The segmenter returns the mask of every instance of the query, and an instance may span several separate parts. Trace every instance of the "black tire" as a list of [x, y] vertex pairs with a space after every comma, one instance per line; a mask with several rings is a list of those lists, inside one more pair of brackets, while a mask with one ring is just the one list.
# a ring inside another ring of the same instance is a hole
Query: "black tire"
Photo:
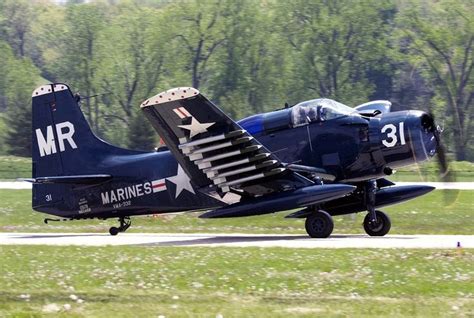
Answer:
[[374, 225], [372, 221], [371, 223], [370, 213], [368, 213], [364, 219], [364, 224], [363, 222], [364, 229], [367, 234], [371, 236], [383, 236], [387, 234], [390, 230], [391, 228], [391, 223], [390, 219], [387, 214], [381, 211], [377, 210], [376, 211], [375, 210], [376, 214], [377, 221]]
[[321, 210], [311, 214], [306, 218], [305, 227], [307, 232], [310, 237], [315, 238], [326, 238], [330, 236], [334, 228], [334, 223], [331, 215], [325, 211]]
[[121, 231], [116, 227], [111, 227], [109, 230], [110, 235], [115, 236]]

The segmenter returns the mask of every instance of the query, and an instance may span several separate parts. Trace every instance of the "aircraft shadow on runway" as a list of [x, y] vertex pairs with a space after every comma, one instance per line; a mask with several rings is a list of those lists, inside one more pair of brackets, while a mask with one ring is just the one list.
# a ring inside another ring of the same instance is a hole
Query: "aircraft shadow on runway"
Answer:
[[[333, 235], [329, 238], [317, 239], [311, 238], [305, 235], [297, 236], [291, 235], [293, 236], [219, 236], [209, 237], [191, 240], [180, 240], [164, 242], [158, 242], [139, 244], [137, 245], [150, 246], [182, 246], [205, 245], [214, 245], [234, 243], [246, 243], [271, 241], [283, 241], [306, 240], [315, 240], [322, 241], [334, 239], [349, 239], [366, 237], [368, 239], [372, 239], [365, 235], [349, 235]], [[402, 240], [413, 239], [413, 237], [399, 237], [387, 236], [382, 239], [391, 239]]]
[[15, 239], [35, 239], [54, 238], [58, 238], [79, 237], [102, 237], [105, 235], [100, 233], [94, 234], [73, 233], [69, 233], [71, 234], [46, 234], [42, 235], [40, 234], [26, 235], [16, 236]]
[[209, 237], [198, 239], [192, 240], [188, 240], [184, 241], [182, 240], [163, 242], [140, 244], [143, 245], [148, 245], [171, 246], [181, 246], [204, 245], [222, 244], [229, 243], [234, 243], [255, 242], [270, 241], [293, 240], [304, 239], [308, 237], [304, 236], [276, 236], [272, 237], [268, 236], [264, 237], [265, 236], [217, 236], [213, 237]]

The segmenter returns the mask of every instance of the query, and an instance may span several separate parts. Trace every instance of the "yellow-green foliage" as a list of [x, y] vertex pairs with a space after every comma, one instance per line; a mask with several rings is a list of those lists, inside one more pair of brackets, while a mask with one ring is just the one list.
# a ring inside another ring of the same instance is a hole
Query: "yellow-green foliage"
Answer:
[[[474, 10], [473, 1], [455, 0], [429, 1], [428, 6], [425, 0], [390, 1], [367, 0], [363, 1], [342, 0], [334, 1], [196, 1], [65, 1], [47, 1], [3, 0], [0, 4], [0, 105], [7, 96], [10, 110], [12, 101], [27, 108], [32, 85], [40, 75], [49, 80], [65, 82], [83, 97], [83, 110], [94, 131], [102, 137], [122, 146], [152, 148], [155, 140], [149, 136], [154, 133], [149, 125], [137, 126], [142, 120], [136, 114], [142, 101], [163, 90], [178, 86], [194, 86], [236, 119], [253, 114], [283, 107], [285, 102], [291, 104], [318, 97], [334, 98], [351, 106], [373, 99], [392, 99], [394, 110], [418, 109], [435, 113], [445, 124], [445, 141], [458, 160], [472, 160], [474, 156], [471, 125], [472, 91], [474, 86], [473, 57], [473, 24], [469, 14]], [[10, 139], [10, 152], [21, 153], [31, 132], [26, 128], [20, 141], [18, 135]], [[26, 127], [29, 116], [23, 109], [8, 116], [20, 127]], [[20, 128], [10, 132], [20, 134]]]

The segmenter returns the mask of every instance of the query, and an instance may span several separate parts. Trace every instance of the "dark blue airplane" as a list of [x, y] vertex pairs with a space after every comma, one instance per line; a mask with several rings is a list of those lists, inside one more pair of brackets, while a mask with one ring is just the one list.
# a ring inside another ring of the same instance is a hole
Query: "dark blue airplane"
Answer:
[[217, 218], [249, 216], [298, 209], [286, 217], [306, 219], [306, 230], [310, 237], [324, 238], [331, 234], [334, 226], [332, 216], [367, 211], [363, 227], [370, 236], [383, 236], [389, 232], [391, 225], [389, 217], [377, 208], [406, 201], [432, 191], [430, 186], [398, 186], [384, 178], [397, 168], [429, 159], [438, 151], [439, 131], [431, 116], [421, 111], [408, 111], [390, 112], [390, 101], [372, 101], [352, 109], [331, 99], [314, 99], [276, 111], [252, 116], [236, 122], [194, 88], [175, 88], [152, 97], [142, 103], [141, 108], [157, 132], [166, 143], [167, 149], [153, 152], [132, 151], [113, 146], [95, 136], [80, 109], [79, 102], [66, 84], [42, 85], [33, 92], [33, 178], [26, 180], [33, 183], [33, 209], [65, 219], [99, 219], [118, 218], [120, 225], [109, 229], [112, 236], [125, 231], [131, 225], [130, 216], [187, 211], [206, 211], [200, 218]]

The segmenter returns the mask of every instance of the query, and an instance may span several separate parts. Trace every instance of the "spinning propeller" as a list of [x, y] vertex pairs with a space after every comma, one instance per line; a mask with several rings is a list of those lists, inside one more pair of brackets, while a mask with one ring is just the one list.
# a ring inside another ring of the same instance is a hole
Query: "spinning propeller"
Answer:
[[[436, 148], [437, 158], [439, 173], [440, 178], [442, 182], [455, 182], [456, 180], [455, 173], [449, 169], [449, 161], [446, 154], [446, 148], [442, 140], [441, 135], [443, 129], [438, 125], [436, 123], [434, 115], [431, 112], [426, 118], [426, 120], [422, 122], [422, 126], [433, 133], [437, 145]], [[444, 190], [444, 196], [445, 204], [449, 205], [453, 204], [456, 200], [459, 194], [459, 190]]]

